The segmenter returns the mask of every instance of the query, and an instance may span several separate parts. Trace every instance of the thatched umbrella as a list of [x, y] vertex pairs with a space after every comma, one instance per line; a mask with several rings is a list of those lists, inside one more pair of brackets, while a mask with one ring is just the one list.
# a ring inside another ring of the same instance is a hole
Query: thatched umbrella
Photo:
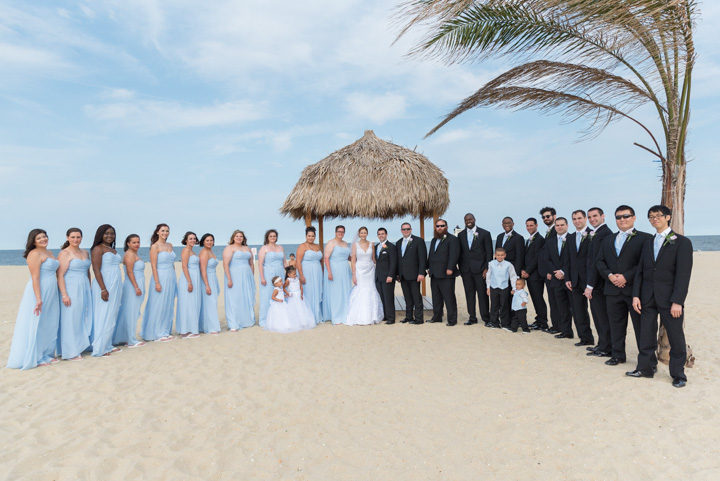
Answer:
[[380, 139], [371, 130], [367, 130], [362, 138], [304, 169], [299, 180], [281, 207], [280, 212], [295, 219], [305, 219], [306, 225], [310, 225], [313, 218], [318, 221], [320, 245], [323, 246], [323, 219], [327, 217], [359, 217], [385, 219], [409, 215], [420, 218], [420, 235], [424, 238], [424, 218], [429, 217], [436, 219], [447, 210], [449, 205], [448, 182], [442, 171], [424, 156], [414, 151]]

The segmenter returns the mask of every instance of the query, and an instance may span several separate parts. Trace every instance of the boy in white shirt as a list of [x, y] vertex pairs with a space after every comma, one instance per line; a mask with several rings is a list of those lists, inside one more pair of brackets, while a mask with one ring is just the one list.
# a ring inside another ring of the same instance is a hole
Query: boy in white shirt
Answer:
[[511, 305], [512, 313], [512, 320], [510, 328], [511, 332], [517, 332], [519, 326], [525, 334], [530, 332], [527, 322], [527, 311], [528, 293], [524, 290], [525, 284], [525, 280], [521, 278], [518, 278], [515, 283], [515, 288], [513, 291], [513, 296]]
[[490, 298], [491, 309], [490, 310], [490, 320], [485, 326], [496, 328], [504, 327], [509, 329], [510, 321], [507, 317], [505, 307], [506, 299], [509, 299], [510, 285], [515, 285], [517, 277], [513, 264], [505, 260], [506, 256], [506, 251], [501, 247], [495, 248], [495, 259], [488, 264], [488, 271], [486, 276], [487, 288], [487, 294]]

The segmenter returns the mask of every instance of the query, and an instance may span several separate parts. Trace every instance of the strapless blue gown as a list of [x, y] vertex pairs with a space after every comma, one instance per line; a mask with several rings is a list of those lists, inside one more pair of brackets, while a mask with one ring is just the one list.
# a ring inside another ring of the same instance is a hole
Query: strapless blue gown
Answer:
[[260, 285], [260, 300], [259, 323], [260, 327], [265, 327], [266, 324], [267, 312], [269, 308], [274, 287], [272, 284], [272, 277], [279, 276], [284, 280], [285, 276], [284, 261], [284, 252], [267, 252], [264, 258], [264, 262], [262, 267], [266, 285]]
[[351, 252], [349, 247], [343, 247], [338, 245], [334, 247], [332, 254], [330, 256], [329, 261], [333, 277], [332, 281], [328, 280], [327, 273], [325, 273], [323, 291], [323, 317], [325, 321], [330, 321], [334, 324], [344, 323], [347, 318], [349, 302], [349, 297], [353, 286], [352, 281], [352, 272], [348, 258]]
[[92, 284], [93, 314], [93, 327], [92, 356], [101, 356], [113, 349], [113, 337], [118, 317], [122, 293], [122, 280], [119, 266], [122, 260], [120, 254], [109, 252], [105, 252], [102, 257], [101, 266], [101, 272], [108, 295], [108, 301], [103, 301], [101, 297], [101, 290], [96, 280]]
[[303, 274], [306, 282], [303, 286], [304, 298], [305, 302], [313, 313], [316, 324], [323, 321], [322, 310], [323, 280], [323, 274], [322, 263], [323, 253], [319, 251], [306, 250], [303, 256], [302, 265]]
[[137, 296], [134, 288], [127, 275], [127, 268], [122, 290], [121, 305], [118, 315], [118, 320], [113, 339], [113, 345], [121, 344], [125, 343], [131, 346], [139, 342], [136, 336], [137, 330], [137, 322], [140, 315], [140, 310], [145, 297], [145, 278], [144, 273], [145, 263], [139, 259], [133, 265], [133, 271], [137, 284], [141, 291], [141, 295]]
[[157, 270], [162, 292], [155, 291], [155, 279], [152, 275], [148, 288], [148, 300], [145, 309], [141, 333], [142, 338], [146, 340], [156, 340], [170, 335], [172, 331], [174, 307], [177, 287], [174, 263], [176, 257], [174, 252], [161, 251], [158, 255]]
[[59, 354], [65, 359], [71, 359], [79, 355], [91, 346], [90, 337], [93, 326], [93, 305], [90, 281], [88, 275], [91, 263], [90, 259], [72, 259], [64, 276], [66, 291], [72, 305], [66, 306], [60, 301], [60, 313]]
[[188, 260], [188, 269], [193, 287], [193, 292], [188, 292], [188, 282], [183, 272], [181, 271], [178, 281], [176, 325], [176, 332], [179, 334], [198, 334], [202, 301], [203, 289], [200, 272], [199, 259], [198, 255], [192, 255]]
[[228, 289], [226, 276], [225, 280], [224, 297], [226, 318], [227, 324], [229, 329], [239, 329], [252, 326], [255, 322], [255, 315], [254, 311], [256, 290], [254, 276], [249, 263], [252, 262], [252, 253], [244, 251], [235, 251], [229, 264], [229, 270], [233, 283], [233, 287]]
[[36, 303], [31, 279], [26, 285], [17, 316], [7, 366], [8, 368], [23, 369], [30, 369], [35, 367], [39, 364], [50, 362], [55, 356], [58, 329], [60, 318], [59, 299], [56, 272], [59, 265], [58, 261], [48, 257], [40, 266], [40, 283], [42, 303], [41, 313], [38, 317], [33, 313]]
[[208, 258], [207, 269], [206, 268], [208, 283], [212, 292], [209, 296], [206, 292], [206, 286], [203, 280], [201, 284], [202, 300], [202, 305], [199, 330], [202, 332], [213, 333], [220, 331], [220, 325], [218, 309], [219, 283], [217, 277], [216, 270], [218, 263], [217, 258]]

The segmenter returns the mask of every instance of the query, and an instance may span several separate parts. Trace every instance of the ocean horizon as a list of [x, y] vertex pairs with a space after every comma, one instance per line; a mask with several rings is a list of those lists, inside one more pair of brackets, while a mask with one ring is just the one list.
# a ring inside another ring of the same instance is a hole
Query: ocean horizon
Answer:
[[[692, 236], [687, 237], [692, 241], [694, 251], [720, 251], [720, 235], [710, 235]], [[6, 249], [0, 251], [0, 266], [10, 266], [25, 265], [25, 260], [22, 256], [24, 249]], [[286, 257], [295, 252], [300, 244], [280, 244], [284, 247]], [[140, 258], [146, 262], [149, 262], [149, 247], [140, 247], [139, 252]], [[213, 251], [221, 262], [223, 249], [226, 245], [218, 245], [213, 248]], [[176, 263], [180, 261], [180, 255], [184, 246], [173, 246], [177, 257]], [[256, 253], [261, 248], [261, 244], [249, 244], [248, 246]], [[49, 249], [56, 255], [61, 249]], [[118, 247], [118, 252], [122, 252], [122, 247]], [[196, 248], [196, 253], [200, 250]], [[429, 241], [425, 243], [429, 245]]]

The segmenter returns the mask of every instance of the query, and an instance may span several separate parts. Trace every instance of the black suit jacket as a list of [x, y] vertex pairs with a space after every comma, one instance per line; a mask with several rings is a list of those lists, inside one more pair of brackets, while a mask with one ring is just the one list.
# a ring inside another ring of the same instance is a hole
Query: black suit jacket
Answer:
[[397, 273], [398, 257], [397, 251], [394, 244], [388, 240], [384, 241], [385, 247], [381, 248], [380, 254], [377, 254], [377, 245], [374, 246], [376, 258], [376, 265], [375, 276], [376, 280], [384, 281], [388, 277], [396, 278], [395, 277]]
[[498, 235], [496, 239], [495, 248], [501, 247], [505, 249], [506, 253], [506, 260], [511, 263], [512, 263], [518, 276], [523, 268], [524, 256], [524, 238], [515, 231], [513, 229], [511, 237], [506, 242], [504, 247], [502, 244], [503, 238], [505, 234], [504, 232]]
[[607, 236], [611, 236], [612, 232], [608, 226], [604, 224], [596, 230], [595, 235], [590, 237], [589, 248], [587, 259], [587, 285], [591, 286], [598, 289], [604, 289], [606, 279], [598, 272], [597, 263], [603, 241]]
[[657, 259], [654, 259], [654, 238], [650, 237], [644, 244], [639, 265], [635, 277], [632, 296], [640, 298], [642, 303], [647, 303], [654, 298], [656, 305], [661, 308], [669, 308], [673, 302], [683, 306], [687, 296], [693, 261], [693, 249], [691, 241], [686, 237], [671, 232], [670, 237], [675, 235], [676, 239], [666, 240], [658, 253]]
[[[438, 278], [451, 278], [456, 276], [458, 272], [457, 265], [460, 254], [460, 247], [458, 238], [451, 234], [447, 234], [444, 239], [433, 238], [430, 245], [427, 260], [428, 271], [431, 277]], [[446, 270], [452, 270], [452, 275], [447, 275]]]
[[545, 239], [538, 231], [534, 236], [526, 241], [523, 268], [528, 274], [530, 279], [536, 280], [542, 278], [542, 277], [539, 271], [539, 259], [545, 244]]
[[[544, 275], [551, 274], [552, 277], [548, 285], [555, 287], [561, 286], [568, 280], [569, 274], [565, 269], [567, 262], [569, 236], [566, 236], [566, 240], [560, 251], [558, 251], [557, 240], [557, 235], [548, 238], [543, 249]], [[554, 271], [562, 269], [565, 274], [564, 279], [560, 280], [554, 276]]]
[[566, 274], [566, 281], [571, 281], [573, 289], [578, 289], [583, 292], [587, 284], [587, 260], [590, 242], [589, 237], [589, 228], [583, 231], [586, 235], [581, 241], [579, 249], [577, 247], [577, 233], [568, 234], [566, 238], [567, 240], [566, 245], [567, 255], [565, 259], [566, 265], [562, 268]]
[[493, 249], [491, 236], [488, 231], [476, 226], [476, 230], [471, 247], [468, 246], [467, 237], [467, 228], [462, 230], [457, 237], [460, 248], [460, 271], [463, 273], [480, 274], [488, 268], [488, 264], [493, 258]]
[[424, 240], [418, 236], [412, 235], [408, 244], [404, 255], [402, 255], [402, 245], [403, 237], [396, 242], [396, 246], [398, 257], [398, 276], [403, 279], [408, 280], [416, 280], [419, 275], [425, 275], [425, 271], [427, 260], [427, 248]]
[[[615, 245], [615, 241], [618, 234], [616, 233], [605, 238], [601, 246], [597, 262], [597, 267], [600, 274], [606, 280], [604, 288], [605, 295], [617, 295], [622, 294], [628, 296], [632, 296], [633, 292], [633, 285], [645, 241], [649, 238], [653, 238], [649, 234], [633, 229], [633, 235], [627, 237], [622, 247], [619, 255], [616, 254]], [[609, 274], [622, 274], [627, 281], [625, 287], [621, 289], [608, 281]]]

